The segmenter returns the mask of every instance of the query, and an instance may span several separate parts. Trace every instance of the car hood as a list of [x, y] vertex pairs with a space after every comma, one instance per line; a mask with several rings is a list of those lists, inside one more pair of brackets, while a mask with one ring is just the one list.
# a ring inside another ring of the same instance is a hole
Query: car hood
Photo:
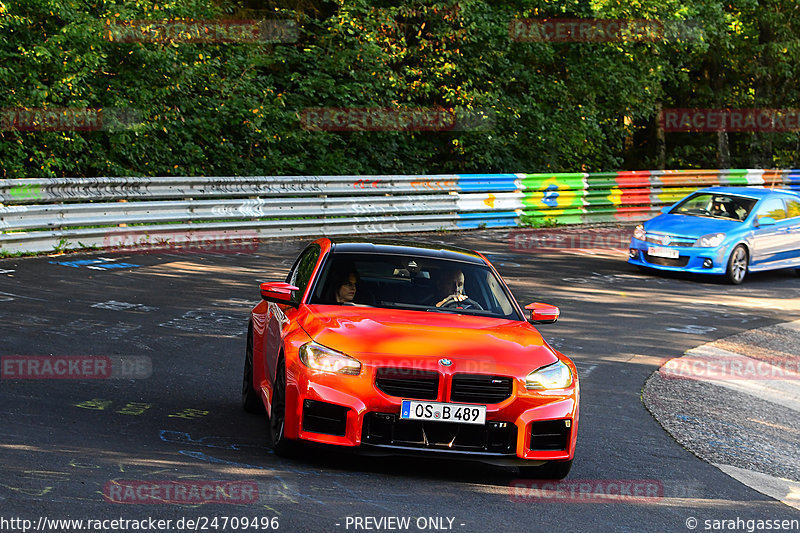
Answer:
[[392, 366], [422, 369], [440, 369], [439, 360], [443, 358], [451, 360], [450, 371], [490, 374], [523, 375], [557, 360], [556, 356], [535, 328], [526, 322], [446, 313], [384, 309], [364, 307], [308, 305], [300, 324], [310, 337], [320, 344], [352, 356], [371, 366]]
[[745, 223], [731, 220], [679, 214], [663, 214], [645, 223], [644, 227], [647, 232], [652, 232], [689, 237], [698, 238], [706, 234], [722, 232], [725, 233], [737, 230], [743, 228]]

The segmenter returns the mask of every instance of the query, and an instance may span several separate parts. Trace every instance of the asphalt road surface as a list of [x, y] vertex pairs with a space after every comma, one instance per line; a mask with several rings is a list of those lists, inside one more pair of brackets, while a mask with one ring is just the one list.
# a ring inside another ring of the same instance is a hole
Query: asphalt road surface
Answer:
[[[488, 230], [457, 234], [431, 234], [407, 238], [454, 244], [487, 252], [522, 305], [538, 300], [561, 307], [560, 322], [538, 328], [550, 343], [577, 361], [582, 389], [579, 437], [573, 470], [560, 489], [520, 483], [517, 471], [479, 464], [404, 458], [362, 458], [326, 448], [310, 448], [302, 459], [290, 460], [271, 455], [265, 420], [241, 411], [240, 389], [248, 308], [259, 300], [258, 282], [282, 279], [306, 240], [265, 241], [255, 253], [225, 254], [145, 253], [120, 255], [98, 253], [0, 260], [0, 356], [77, 356], [104, 356], [130, 364], [125, 373], [105, 379], [13, 379], [5, 370], [0, 385], [0, 529], [4, 531], [174, 531], [471, 531], [746, 531], [769, 525], [773, 531], [798, 523], [800, 512], [745, 486], [677, 444], [641, 404], [642, 384], [663, 362], [701, 344], [748, 330], [800, 318], [800, 278], [786, 271], [752, 275], [739, 287], [706, 278], [645, 275], [626, 264], [624, 252], [573, 250], [545, 254], [511, 248], [508, 231]], [[224, 486], [209, 503], [164, 503], [166, 494]], [[83, 524], [55, 524], [60, 519], [84, 520]]]

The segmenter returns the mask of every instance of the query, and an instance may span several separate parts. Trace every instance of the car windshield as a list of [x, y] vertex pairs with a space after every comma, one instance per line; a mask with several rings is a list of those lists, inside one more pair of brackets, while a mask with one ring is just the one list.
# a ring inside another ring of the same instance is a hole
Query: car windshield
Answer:
[[323, 269], [314, 287], [309, 304], [356, 305], [395, 309], [404, 309], [431, 312], [453, 313], [522, 320], [504, 286], [490, 268], [484, 265], [430, 257], [404, 255], [334, 253]]
[[715, 218], [719, 218], [738, 221], [744, 221], [750, 213], [757, 200], [728, 194], [710, 193], [696, 193], [677, 204], [669, 213]]

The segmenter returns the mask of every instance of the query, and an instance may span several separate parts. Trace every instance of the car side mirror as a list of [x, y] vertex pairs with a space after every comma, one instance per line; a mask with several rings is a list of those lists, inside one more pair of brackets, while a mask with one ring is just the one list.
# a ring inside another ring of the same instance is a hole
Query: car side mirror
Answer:
[[291, 301], [291, 295], [293, 291], [299, 290], [299, 288], [290, 284], [283, 282], [265, 282], [260, 285], [260, 290], [262, 299], [269, 302], [291, 305], [295, 305], [295, 303]]
[[558, 319], [560, 315], [560, 311], [558, 307], [544, 303], [532, 303], [525, 306], [525, 310], [531, 311], [531, 315], [527, 322], [534, 324], [544, 324], [555, 323]]
[[759, 227], [764, 226], [769, 226], [774, 225], [776, 224], [776, 220], [774, 218], [767, 216], [761, 216], [757, 218], [757, 224]]
[[671, 210], [673, 206], [672, 205], [669, 205], [662, 207], [660, 211], [662, 214], [666, 214]]

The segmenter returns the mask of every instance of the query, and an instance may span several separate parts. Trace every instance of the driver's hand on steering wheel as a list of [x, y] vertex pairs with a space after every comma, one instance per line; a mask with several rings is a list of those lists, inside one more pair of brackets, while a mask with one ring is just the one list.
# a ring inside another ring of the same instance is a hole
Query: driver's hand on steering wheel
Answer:
[[464, 294], [452, 294], [435, 304], [436, 307], [440, 307], [448, 303], [453, 302], [460, 302], [468, 299], [468, 296]]

